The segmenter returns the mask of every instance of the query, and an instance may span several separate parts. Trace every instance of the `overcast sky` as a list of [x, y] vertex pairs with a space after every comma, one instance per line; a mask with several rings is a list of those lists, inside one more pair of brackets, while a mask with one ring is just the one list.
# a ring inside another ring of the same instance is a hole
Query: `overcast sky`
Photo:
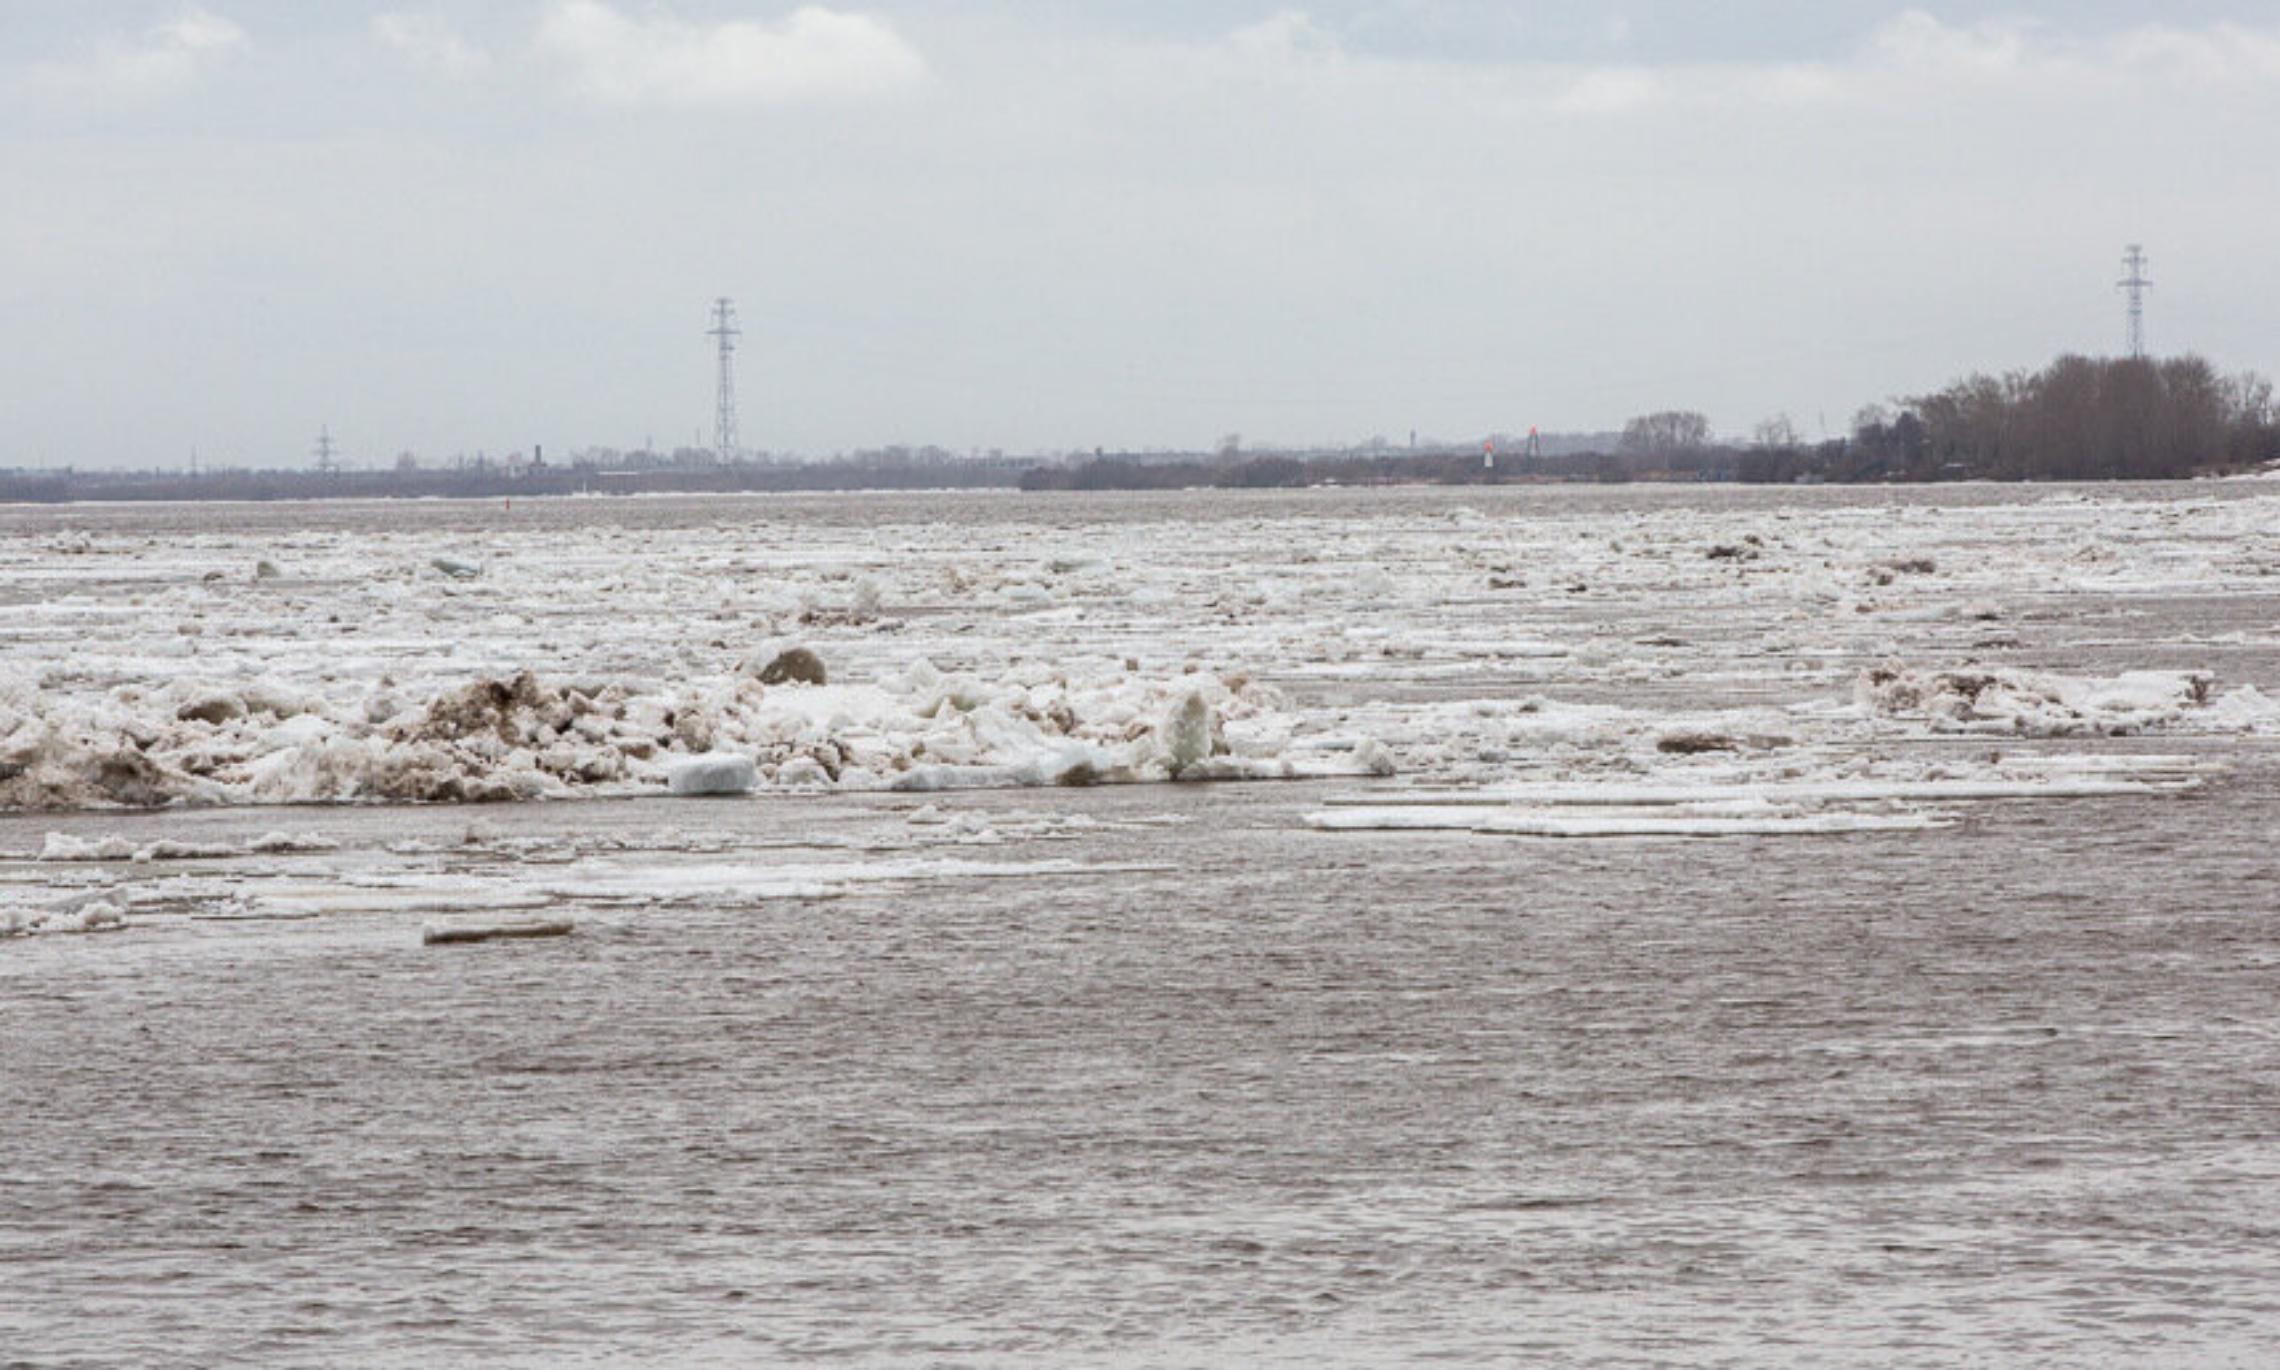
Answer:
[[711, 426], [710, 298], [735, 296], [747, 331], [739, 371], [746, 445], [818, 453], [905, 441], [1012, 450], [1208, 444], [1233, 431], [1256, 443], [1613, 427], [1649, 408], [1698, 407], [1728, 434], [1785, 411], [1812, 437], [1871, 400], [2122, 343], [2119, 255], [2140, 240], [2153, 258], [2150, 345], [2280, 372], [2280, 4], [1950, 4], [1327, 0], [1291, 10], [1183, 0], [974, 0], [804, 8], [755, 0], [409, 0], [399, 6], [308, 0], [0, 0], [0, 466], [304, 461], [320, 423], [356, 458], [689, 442]]

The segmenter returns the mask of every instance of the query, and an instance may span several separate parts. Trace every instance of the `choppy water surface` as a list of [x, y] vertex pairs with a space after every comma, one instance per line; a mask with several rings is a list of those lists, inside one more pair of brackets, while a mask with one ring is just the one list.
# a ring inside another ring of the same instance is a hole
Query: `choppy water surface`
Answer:
[[[0, 817], [0, 895], [143, 882], [125, 931], [0, 940], [0, 1363], [851, 1363], [1932, 1362], [2257, 1364], [2280, 1339], [2280, 859], [2280, 760], [2261, 736], [2019, 742], [2021, 752], [2180, 752], [2232, 768], [2190, 792], [1973, 806], [1936, 831], [1696, 841], [1543, 841], [1458, 832], [1315, 832], [1303, 819], [1353, 783], [673, 801]], [[2275, 602], [2228, 585], [2219, 593], [2040, 595], [2013, 651], [2067, 670], [2203, 667], [2273, 690]], [[322, 832], [338, 850], [154, 863], [28, 861], [50, 834], [235, 844], [274, 830]], [[571, 915], [574, 937], [471, 947], [422, 947], [424, 920]], [[1381, 679], [1291, 684], [1301, 700], [1446, 692], [1389, 664]], [[1682, 603], [1627, 610], [1682, 635], [1718, 640]], [[1984, 738], [1909, 743], [1969, 761]], [[1621, 699], [1650, 702], [1679, 687], [1642, 678]]]

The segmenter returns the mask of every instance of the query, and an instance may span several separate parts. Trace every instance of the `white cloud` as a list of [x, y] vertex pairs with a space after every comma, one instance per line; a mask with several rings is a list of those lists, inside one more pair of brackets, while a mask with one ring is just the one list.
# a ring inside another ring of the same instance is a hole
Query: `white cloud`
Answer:
[[2032, 57], [2027, 29], [2015, 22], [1990, 22], [1966, 26], [1952, 26], [1923, 11], [1909, 10], [1880, 27], [1871, 40], [1871, 52], [1883, 62], [1906, 69], [1947, 74], [2000, 77], [2015, 72]]
[[133, 102], [168, 96], [189, 87], [208, 69], [249, 45], [245, 31], [232, 21], [195, 6], [147, 31], [138, 42], [112, 41], [82, 60], [41, 62], [29, 71], [30, 83], [37, 90], [72, 99]]
[[2280, 31], [2255, 29], [2236, 24], [2220, 24], [2204, 30], [2186, 30], [2156, 27], [2136, 30], [2121, 36], [2114, 44], [2115, 55], [2141, 71], [2173, 72], [2195, 79], [2267, 81], [2280, 77]]
[[373, 18], [370, 29], [375, 40], [392, 50], [418, 70], [453, 79], [468, 79], [484, 73], [490, 66], [489, 54], [465, 41], [447, 20], [432, 15], [404, 12], [386, 12]]
[[1635, 67], [1609, 67], [1585, 71], [1562, 82], [1554, 83], [1549, 97], [1552, 108], [1564, 114], [1618, 114], [1638, 110], [1659, 102], [1666, 93], [1663, 81], [1650, 69]]
[[1227, 45], [1238, 53], [1252, 56], [1282, 58], [1333, 55], [1339, 50], [1336, 39], [1300, 10], [1284, 10], [1260, 22], [1237, 29], [1227, 36]]
[[[2016, 103], [2062, 104], [2103, 94], [2196, 95], [2220, 88], [2250, 88], [2280, 80], [2280, 30], [2226, 23], [2194, 28], [2154, 24], [2090, 35], [2072, 35], [2048, 25], [2007, 19], [1956, 25], [1912, 8], [1871, 29], [1857, 50], [1840, 58], [1793, 62], [1683, 61], [1651, 64], [1560, 61], [1477, 61], [1377, 55], [1343, 46], [1302, 11], [1288, 9], [1209, 44], [1176, 45], [1162, 50], [1201, 69], [1222, 69], [1232, 59], [1249, 72], [1267, 71], [1328, 98], [1366, 91], [1376, 98], [1411, 89], [1442, 103], [1475, 101], [1507, 118], [1540, 113], [1568, 119], [1630, 119], [1657, 110], [1693, 119], [1723, 111], [1847, 106], [1888, 111], [1919, 106], [1932, 91], [1949, 100], [1974, 91]], [[1611, 42], [1630, 36], [1619, 20], [1607, 29]]]
[[2151, 24], [2086, 39], [2070, 40], [2044, 26], [2010, 22], [1950, 25], [1924, 12], [1910, 10], [1877, 29], [1870, 42], [1868, 66], [1918, 79], [1988, 82], [2109, 82], [2126, 80], [2179, 81], [2187, 83], [2265, 81], [2280, 75], [2280, 32], [2227, 23], [2192, 29]]
[[916, 86], [927, 74], [923, 57], [888, 24], [873, 17], [806, 6], [779, 23], [734, 20], [703, 26], [659, 14], [634, 20], [599, 0], [561, 0], [545, 16], [538, 33], [539, 48], [564, 65], [577, 90], [613, 104], [688, 106], [784, 103], [869, 98]]

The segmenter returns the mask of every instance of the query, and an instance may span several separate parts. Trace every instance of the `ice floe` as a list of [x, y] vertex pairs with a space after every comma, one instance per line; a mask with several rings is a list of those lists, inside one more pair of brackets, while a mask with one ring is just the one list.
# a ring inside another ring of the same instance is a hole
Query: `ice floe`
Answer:
[[1419, 787], [1331, 796], [1325, 808], [1306, 816], [1309, 827], [1328, 832], [1387, 831], [1459, 831], [1527, 837], [1702, 837], [1793, 836], [1923, 831], [1957, 822], [1953, 806], [1987, 803], [2157, 797], [2196, 789], [2224, 766], [2183, 756], [2121, 756], [2110, 758], [2078, 754], [1964, 765], [1975, 774], [1912, 778], [1875, 775], [1844, 777], [1675, 780], [1511, 783], [1464, 788]]
[[757, 784], [758, 776], [756, 766], [750, 757], [730, 752], [710, 752], [705, 754], [676, 761], [668, 768], [668, 786], [672, 794], [684, 796], [738, 795], [748, 793]]
[[73, 895], [49, 901], [37, 907], [15, 906], [0, 901], [0, 937], [46, 934], [85, 933], [122, 930], [126, 924], [127, 904], [113, 894]]
[[431, 922], [422, 927], [422, 943], [429, 946], [472, 944], [505, 941], [558, 938], [572, 935], [576, 925], [568, 919], [492, 922]]
[[[1018, 497], [971, 497], [946, 521], [931, 501], [714, 501], [663, 520], [565, 517], [471, 529], [472, 509], [314, 530], [222, 526], [144, 537], [24, 525], [0, 549], [0, 810], [353, 802], [478, 802], [665, 793], [703, 757], [748, 761], [755, 793], [789, 795], [1223, 779], [1398, 776], [1434, 787], [1524, 782], [1701, 784], [1844, 777], [1922, 745], [2067, 738], [2251, 739], [2280, 736], [2267, 605], [2280, 573], [2280, 494], [2241, 484], [2150, 490], [1849, 492], [1788, 498], [1763, 492], [1525, 490], [1356, 492], [1280, 501], [1272, 518], [1223, 500], [1039, 507]], [[2167, 623], [2180, 594], [2206, 622]]]
[[256, 854], [319, 853], [335, 850], [335, 842], [316, 834], [273, 832], [243, 843], [190, 842], [170, 839], [138, 844], [116, 835], [90, 840], [63, 833], [48, 833], [37, 860], [53, 862], [137, 862], [225, 859]]
[[[0, 695], [0, 808], [48, 809], [188, 803], [491, 802], [670, 789], [677, 794], [737, 793], [757, 788], [917, 789], [1369, 774], [1391, 767], [1382, 751], [1340, 760], [1262, 754], [1290, 739], [1298, 727], [1280, 692], [1251, 678], [1187, 672], [1163, 681], [1133, 680], [1119, 671], [1089, 678], [1025, 663], [994, 677], [938, 670], [922, 657], [867, 684], [769, 686], [741, 671], [665, 689], [544, 679], [530, 672], [471, 680], [409, 707], [395, 693], [340, 701], [273, 687], [222, 695], [204, 683], [117, 691], [92, 699], [25, 689]], [[1241, 755], [1229, 741], [1230, 729], [1247, 745]]]
[[2213, 696], [2214, 677], [2207, 671], [2134, 671], [2107, 678], [2081, 678], [2002, 667], [1923, 670], [1889, 664], [1861, 673], [1855, 699], [1862, 712], [1875, 717], [1920, 719], [1935, 731], [2054, 737], [2088, 734], [2122, 736], [2179, 728], [2211, 732], [2280, 731], [2280, 708], [2249, 685], [2218, 699]]
[[1897, 814], [1782, 812], [1743, 817], [1687, 812], [1652, 811], [1583, 813], [1519, 810], [1494, 806], [1421, 806], [1417, 807], [1349, 808], [1308, 815], [1309, 826], [1328, 831], [1383, 831], [1460, 830], [1489, 834], [1554, 838], [1787, 836], [1923, 830], [1946, 825], [1950, 820], [1937, 815], [1916, 813]]

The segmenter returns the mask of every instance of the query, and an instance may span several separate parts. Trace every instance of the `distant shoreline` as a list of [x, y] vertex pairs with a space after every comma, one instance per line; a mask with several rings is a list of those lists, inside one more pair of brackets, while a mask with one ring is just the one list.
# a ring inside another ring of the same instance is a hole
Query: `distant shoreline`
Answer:
[[486, 500], [652, 494], [826, 493], [1015, 488], [1025, 467], [978, 463], [879, 468], [842, 464], [734, 467], [717, 469], [612, 471], [567, 467], [524, 472], [390, 471], [359, 472], [263, 471], [190, 474], [182, 472], [0, 472], [0, 504], [145, 503], [250, 503], [320, 500]]
[[[1921, 486], [1939, 484], [2145, 484], [2144, 477], [2053, 481], [1972, 474], [1903, 481], [1888, 475], [1869, 478], [1746, 479], [1730, 469], [1609, 471], [1599, 453], [1486, 466], [1476, 453], [1461, 457], [1382, 459], [1255, 458], [1247, 461], [1140, 461], [1109, 458], [1080, 464], [963, 470], [953, 465], [895, 472], [830, 466], [702, 471], [465, 476], [447, 474], [255, 472], [214, 475], [77, 472], [0, 474], [0, 506], [162, 503], [265, 503], [374, 500], [465, 501], [691, 495], [1013, 492], [1064, 493], [1218, 490], [1231, 492], [1338, 487], [1468, 488], [1539, 485]], [[2228, 468], [2157, 479], [2160, 484], [2175, 480], [2252, 478], [2260, 471]]]

